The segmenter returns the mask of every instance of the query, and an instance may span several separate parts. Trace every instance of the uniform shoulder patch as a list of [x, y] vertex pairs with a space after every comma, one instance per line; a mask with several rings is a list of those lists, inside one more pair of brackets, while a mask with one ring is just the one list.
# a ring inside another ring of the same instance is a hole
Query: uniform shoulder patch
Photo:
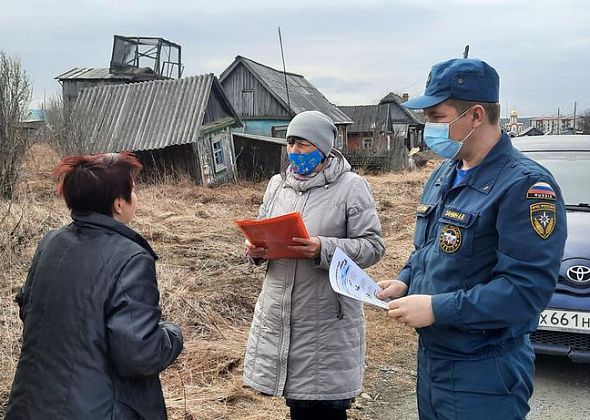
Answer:
[[542, 199], [556, 201], [556, 194], [553, 188], [549, 183], [545, 182], [537, 182], [531, 186], [528, 190], [526, 194], [526, 199]]
[[530, 205], [530, 221], [535, 232], [543, 239], [547, 239], [552, 233], [557, 223], [556, 214], [556, 207], [555, 203], [545, 202], [538, 202]]
[[417, 205], [417, 209], [416, 211], [418, 215], [425, 215], [431, 207], [430, 205], [420, 203]]

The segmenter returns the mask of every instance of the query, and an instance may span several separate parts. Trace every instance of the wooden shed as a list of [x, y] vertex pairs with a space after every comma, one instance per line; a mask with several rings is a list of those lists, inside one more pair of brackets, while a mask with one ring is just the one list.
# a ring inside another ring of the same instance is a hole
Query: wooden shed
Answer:
[[241, 121], [226, 97], [216, 77], [210, 74], [173, 80], [154, 81], [123, 85], [110, 85], [81, 90], [72, 114], [83, 139], [79, 149], [84, 152], [95, 153], [134, 151], [144, 164], [144, 173], [146, 177], [176, 176], [187, 173], [199, 184], [210, 186], [235, 180], [235, 154], [231, 134], [231, 128], [241, 126]]

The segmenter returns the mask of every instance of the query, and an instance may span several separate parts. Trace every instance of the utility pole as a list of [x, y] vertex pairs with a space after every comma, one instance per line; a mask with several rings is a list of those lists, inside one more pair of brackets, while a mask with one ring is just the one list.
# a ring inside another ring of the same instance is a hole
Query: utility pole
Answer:
[[469, 45], [466, 45], [463, 53], [463, 58], [466, 59], [468, 58], [469, 49]]
[[561, 135], [561, 123], [560, 112], [560, 108], [558, 107], [557, 121], [558, 127], [558, 135]]
[[573, 122], [573, 134], [576, 134], [576, 114], [577, 102], [574, 102]]
[[278, 27], [278, 31], [280, 46], [282, 60], [284, 77], [285, 82], [285, 86], [287, 99], [287, 103], [289, 108], [289, 112], [291, 112], [290, 100], [289, 93], [289, 88], [288, 84], [286, 68], [285, 63], [283, 48], [283, 44], [282, 39], [280, 27]]

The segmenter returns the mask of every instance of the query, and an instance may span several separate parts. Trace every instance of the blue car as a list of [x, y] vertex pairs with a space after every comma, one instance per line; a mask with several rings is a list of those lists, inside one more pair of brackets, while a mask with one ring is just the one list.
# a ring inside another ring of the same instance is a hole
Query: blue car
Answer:
[[541, 315], [538, 328], [531, 336], [536, 353], [543, 354], [566, 356], [575, 362], [590, 363], [590, 135], [570, 135], [554, 136], [547, 135], [513, 139], [513, 144], [527, 156], [538, 162], [551, 171], [561, 188], [566, 206], [567, 214], [568, 236], [560, 269], [557, 288], [546, 309]]

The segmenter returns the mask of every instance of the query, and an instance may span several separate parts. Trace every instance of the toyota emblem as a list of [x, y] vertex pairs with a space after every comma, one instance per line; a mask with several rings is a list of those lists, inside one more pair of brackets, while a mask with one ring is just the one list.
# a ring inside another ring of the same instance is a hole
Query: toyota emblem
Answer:
[[572, 281], [579, 284], [583, 284], [590, 283], [590, 268], [586, 266], [577, 265], [569, 268], [566, 273], [568, 278]]

